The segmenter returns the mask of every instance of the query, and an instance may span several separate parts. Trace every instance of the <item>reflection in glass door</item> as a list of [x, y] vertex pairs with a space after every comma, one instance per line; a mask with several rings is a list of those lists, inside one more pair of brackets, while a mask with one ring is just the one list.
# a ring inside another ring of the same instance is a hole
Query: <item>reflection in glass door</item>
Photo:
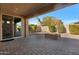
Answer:
[[13, 23], [13, 17], [11, 16], [3, 15], [2, 18], [2, 33], [3, 39], [10, 38], [14, 37], [13, 36], [13, 26], [12, 21]]
[[16, 17], [14, 19], [14, 37], [22, 36], [21, 35], [21, 19]]

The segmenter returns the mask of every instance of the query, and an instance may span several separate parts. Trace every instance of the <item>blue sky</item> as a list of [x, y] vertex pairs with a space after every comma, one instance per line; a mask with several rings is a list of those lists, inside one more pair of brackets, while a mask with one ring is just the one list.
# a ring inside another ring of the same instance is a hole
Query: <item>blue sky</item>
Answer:
[[[42, 20], [45, 16], [51, 16], [56, 18], [62, 20], [63, 23], [66, 24], [70, 24], [70, 23], [79, 21], [79, 4], [77, 4], [67, 7], [54, 11], [49, 12], [41, 15], [39, 16], [35, 16], [38, 17]], [[29, 21], [30, 24], [37, 24], [38, 22], [36, 18], [34, 17], [35, 18], [30, 18]]]

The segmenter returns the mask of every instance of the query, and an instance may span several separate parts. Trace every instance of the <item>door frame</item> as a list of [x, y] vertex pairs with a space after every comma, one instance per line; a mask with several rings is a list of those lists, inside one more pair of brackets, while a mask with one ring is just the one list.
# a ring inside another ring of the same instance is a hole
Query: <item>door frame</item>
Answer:
[[[3, 15], [12, 16], [13, 18], [13, 22], [12, 25], [13, 23], [12, 27], [13, 25], [13, 31], [12, 29], [13, 35], [13, 36], [14, 37], [10, 38], [3, 39], [3, 32], [2, 35], [2, 39], [0, 40], [8, 40], [13, 39], [20, 38], [24, 37], [22, 35], [22, 22], [23, 24], [22, 19], [22, 17], [10, 15], [6, 14], [2, 14], [3, 17]], [[14, 17], [19, 18], [21, 19], [21, 36], [15, 37], [14, 34]], [[2, 18], [2, 20], [3, 20], [3, 19]], [[2, 29], [3, 31], [3, 28]]]

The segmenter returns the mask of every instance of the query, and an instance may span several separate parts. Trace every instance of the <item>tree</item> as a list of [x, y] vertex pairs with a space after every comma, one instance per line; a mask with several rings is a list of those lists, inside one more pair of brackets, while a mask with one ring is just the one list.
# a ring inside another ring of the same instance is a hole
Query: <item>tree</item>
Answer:
[[40, 18], [37, 17], [38, 22], [40, 22], [41, 24], [41, 22]]
[[57, 28], [59, 33], [65, 33], [66, 31], [66, 30], [63, 24], [59, 24], [61, 25], [57, 27], [59, 28]]
[[53, 18], [49, 16], [45, 16], [47, 17], [44, 17], [41, 23], [43, 23], [41, 24], [46, 26], [47, 25], [51, 25], [52, 19]]
[[[58, 19], [54, 18], [56, 17], [47, 16], [46, 17], [45, 16], [41, 22], [41, 24], [46, 25], [44, 26], [48, 26], [51, 31], [55, 31], [58, 30], [60, 32], [64, 32], [65, 28], [62, 21]], [[51, 27], [52, 27], [52, 28], [51, 29]]]
[[29, 27], [29, 31], [31, 32], [35, 32], [36, 30], [36, 25], [34, 24], [30, 24]]
[[41, 22], [43, 25], [47, 25], [58, 26], [63, 23], [62, 22], [62, 21], [55, 18], [56, 17], [47, 16], [46, 17], [45, 16]]

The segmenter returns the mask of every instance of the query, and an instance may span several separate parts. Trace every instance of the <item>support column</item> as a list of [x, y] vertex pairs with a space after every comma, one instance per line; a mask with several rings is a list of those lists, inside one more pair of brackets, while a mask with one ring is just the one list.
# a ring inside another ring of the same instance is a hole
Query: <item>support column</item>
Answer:
[[24, 35], [25, 30], [25, 26], [24, 22], [25, 24], [24, 18], [21, 19], [22, 23], [22, 33], [21, 33], [23, 38], [24, 36], [25, 38], [25, 33]]
[[28, 19], [26, 19], [26, 37], [30, 36], [29, 35], [29, 28]]
[[22, 18], [22, 36], [24, 37], [28, 37], [29, 33], [28, 28], [28, 20], [26, 18]]
[[2, 40], [2, 14], [0, 12], [0, 40]]

